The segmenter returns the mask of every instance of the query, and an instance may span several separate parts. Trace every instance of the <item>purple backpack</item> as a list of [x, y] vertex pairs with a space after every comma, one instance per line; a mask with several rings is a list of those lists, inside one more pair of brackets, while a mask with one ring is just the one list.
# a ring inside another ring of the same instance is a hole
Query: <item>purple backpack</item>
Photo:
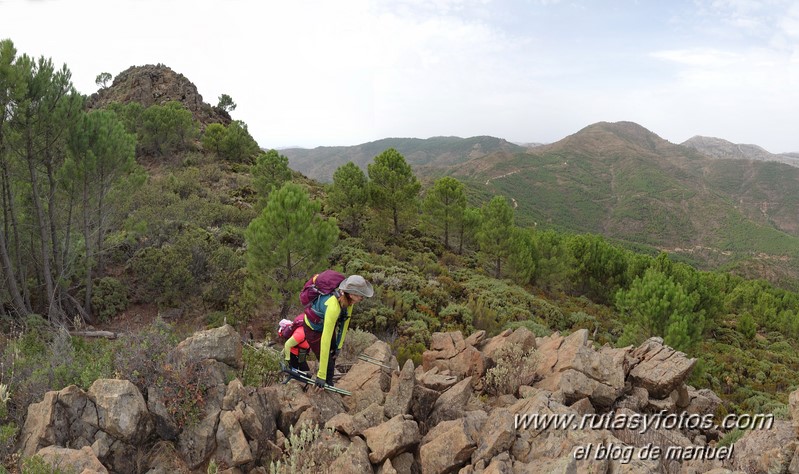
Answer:
[[334, 292], [346, 277], [342, 274], [333, 270], [327, 270], [315, 275], [309, 280], [305, 284], [300, 294], [300, 302], [306, 309], [320, 296], [330, 294]]

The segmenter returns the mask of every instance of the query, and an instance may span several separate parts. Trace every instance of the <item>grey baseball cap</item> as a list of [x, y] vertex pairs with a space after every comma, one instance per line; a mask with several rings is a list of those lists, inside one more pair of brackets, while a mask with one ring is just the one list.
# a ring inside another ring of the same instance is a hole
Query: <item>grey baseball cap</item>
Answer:
[[374, 294], [373, 286], [360, 275], [351, 275], [344, 280], [339, 286], [340, 290], [348, 293], [365, 297], [372, 297]]

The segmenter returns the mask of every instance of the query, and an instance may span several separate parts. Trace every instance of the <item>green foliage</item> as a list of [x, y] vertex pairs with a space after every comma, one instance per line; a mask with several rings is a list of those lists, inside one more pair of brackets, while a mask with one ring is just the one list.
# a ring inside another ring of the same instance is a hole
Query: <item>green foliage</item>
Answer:
[[366, 176], [362, 170], [351, 161], [336, 170], [333, 175], [333, 183], [329, 188], [327, 198], [329, 205], [342, 222], [342, 226], [353, 235], [359, 235], [361, 226], [360, 221], [365, 218], [368, 201], [368, 184]]
[[69, 468], [55, 467], [49, 464], [41, 456], [35, 455], [30, 457], [23, 459], [21, 463], [20, 470], [21, 474], [79, 474], [76, 469]]
[[244, 386], [257, 387], [262, 387], [277, 382], [280, 378], [280, 353], [276, 351], [263, 348], [259, 349], [249, 344], [244, 344], [242, 352], [242, 356], [243, 366], [240, 370], [238, 376]]
[[219, 96], [217, 107], [225, 111], [231, 111], [235, 110], [237, 106], [231, 97], [227, 94], [223, 94]]
[[254, 157], [259, 151], [258, 145], [249, 133], [247, 126], [243, 121], [233, 121], [226, 129], [225, 134], [219, 145], [219, 149], [221, 157], [231, 162], [238, 163], [251, 163]]
[[535, 348], [525, 352], [520, 344], [509, 344], [499, 350], [496, 359], [496, 365], [486, 371], [484, 392], [493, 395], [516, 394], [520, 386], [533, 376], [540, 357]]
[[205, 404], [206, 392], [209, 388], [205, 382], [208, 378], [207, 368], [199, 362], [193, 361], [182, 365], [164, 364], [158, 374], [153, 387], [159, 390], [167, 413], [175, 423], [179, 430], [195, 426], [199, 423]]
[[502, 278], [502, 265], [511, 253], [513, 230], [513, 210], [504, 196], [496, 196], [482, 208], [482, 221], [478, 237], [480, 248], [479, 254], [485, 259], [492, 269], [495, 278]]
[[114, 367], [119, 374], [126, 374], [126, 378], [136, 385], [142, 393], [146, 393], [148, 387], [156, 384], [167, 361], [167, 356], [180, 341], [182, 335], [171, 325], [158, 318], [150, 325], [137, 332], [120, 335], [119, 343], [114, 352]]
[[264, 153], [260, 153], [256, 159], [256, 163], [252, 168], [252, 174], [254, 178], [254, 187], [259, 196], [260, 208], [264, 207], [270, 194], [276, 189], [280, 188], [285, 183], [291, 180], [291, 171], [288, 166], [288, 158], [273, 149]]
[[222, 124], [218, 123], [211, 123], [206, 128], [203, 134], [201, 141], [203, 148], [207, 151], [213, 152], [217, 157], [222, 157], [222, 144], [226, 135], [227, 131], [226, 127]]
[[[472, 328], [473, 323], [476, 323], [475, 318], [470, 307], [466, 305], [455, 303], [450, 303], [442, 310], [438, 314], [445, 331], [463, 328], [469, 333], [468, 328]], [[485, 312], [478, 309], [478, 314], [482, 316]], [[489, 324], [480, 325], [478, 321], [478, 326], [488, 326]], [[486, 329], [486, 327], [480, 327], [480, 329]]]
[[443, 232], [443, 241], [446, 248], [450, 248], [450, 237], [462, 223], [466, 202], [465, 188], [463, 183], [452, 177], [444, 177], [435, 181], [433, 186], [426, 195], [423, 204], [426, 218], [429, 224]]
[[289, 433], [285, 440], [285, 445], [283, 451], [283, 457], [279, 460], [270, 462], [269, 474], [310, 474], [320, 472], [326, 468], [343, 453], [344, 447], [337, 443], [331, 442], [335, 432], [331, 429], [321, 430], [317, 425], [311, 426], [304, 424], [296, 428], [292, 424], [289, 428]]
[[338, 230], [335, 220], [322, 218], [319, 214], [321, 204], [311, 200], [304, 188], [292, 183], [287, 183], [272, 194], [262, 214], [251, 222], [246, 231], [247, 249], [247, 281], [250, 297], [256, 299], [268, 289], [272, 297], [281, 307], [280, 316], [285, 317], [293, 300], [310, 274], [319, 270], [337, 238]]
[[483, 216], [481, 210], [473, 207], [467, 206], [464, 210], [462, 221], [458, 227], [459, 243], [458, 253], [463, 254], [465, 248], [477, 244], [478, 233], [481, 228]]
[[141, 127], [139, 131], [139, 141], [142, 151], [147, 154], [162, 156], [168, 156], [180, 151], [188, 150], [192, 141], [198, 133], [198, 126], [191, 113], [182, 103], [172, 100], [164, 105], [152, 105], [143, 110], [141, 114]]
[[106, 72], [102, 72], [96, 76], [95, 83], [103, 89], [107, 88], [107, 83], [112, 79], [112, 75], [110, 73]]
[[595, 235], [577, 235], [569, 238], [565, 243], [571, 256], [571, 260], [575, 265], [574, 280], [572, 284], [579, 293], [585, 294], [602, 303], [610, 302], [618, 288], [626, 285], [627, 267], [626, 253], [620, 248], [609, 243], [602, 237]]
[[421, 185], [403, 156], [393, 148], [389, 148], [374, 158], [374, 162], [368, 165], [369, 185], [369, 196], [371, 205], [380, 212], [388, 215], [393, 225], [394, 235], [399, 234], [404, 225], [401, 226], [401, 216], [409, 211], [415, 210], [417, 206], [418, 196]]
[[732, 446], [746, 434], [746, 430], [736, 428], [723, 436], [719, 441], [717, 445], [719, 447]]
[[757, 326], [754, 319], [750, 313], [745, 313], [739, 317], [739, 323], [738, 330], [741, 334], [750, 339], [755, 337], [757, 330]]
[[128, 308], [128, 287], [117, 279], [112, 277], [104, 277], [96, 283], [92, 297], [92, 304], [93, 310], [97, 317], [102, 321], [108, 321], [114, 316]]
[[59, 390], [73, 383], [86, 390], [96, 379], [112, 377], [114, 373], [113, 358], [114, 342], [105, 340], [87, 341], [77, 337], [70, 337], [66, 331], [52, 325], [37, 315], [30, 315], [24, 320], [25, 325], [15, 329], [0, 355], [0, 379], [7, 388], [13, 402], [4, 406], [8, 413], [0, 417], [0, 425], [12, 423], [16, 426], [23, 426], [28, 404], [39, 402], [47, 391]]
[[566, 236], [551, 230], [533, 233], [535, 249], [535, 266], [534, 283], [538, 286], [551, 290], [562, 290], [569, 286], [576, 276], [576, 264], [574, 256], [568, 249]]
[[531, 282], [535, 279], [537, 254], [536, 253], [535, 238], [532, 231], [525, 229], [513, 228], [511, 232], [510, 246], [508, 257], [508, 261], [510, 272], [516, 280], [523, 284]]
[[641, 278], [636, 278], [628, 290], [620, 290], [615, 300], [619, 310], [630, 322], [639, 326], [644, 330], [646, 336], [662, 336], [667, 344], [680, 350], [687, 351], [698, 341], [704, 328], [704, 315], [702, 310], [695, 310], [699, 299], [696, 293], [687, 294], [679, 283], [654, 268], [649, 268]]
[[427, 345], [420, 343], [412, 343], [410, 344], [402, 344], [395, 347], [397, 354], [396, 356], [400, 367], [404, 366], [405, 362], [408, 360], [412, 360], [415, 367], [422, 366], [422, 358], [423, 352], [427, 350]]
[[[368, 347], [374, 343], [377, 339], [372, 333], [364, 331], [359, 328], [353, 328], [352, 324], [346, 334], [343, 347], [337, 359], [338, 361], [346, 363], [348, 362], [355, 363], [357, 359], [358, 355], [362, 354]], [[360, 307], [356, 310], [360, 312]]]

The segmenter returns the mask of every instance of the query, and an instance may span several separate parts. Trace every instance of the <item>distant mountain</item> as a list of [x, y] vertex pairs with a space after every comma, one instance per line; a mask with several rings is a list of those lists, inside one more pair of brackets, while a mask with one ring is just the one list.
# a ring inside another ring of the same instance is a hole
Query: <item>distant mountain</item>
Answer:
[[784, 163], [799, 167], [799, 154], [794, 153], [776, 154], [772, 154], [761, 147], [756, 145], [746, 144], [736, 144], [723, 139], [710, 137], [699, 136], [695, 136], [682, 143], [682, 145], [692, 148], [709, 157], [719, 159], [742, 159], [762, 161], [775, 161]]
[[598, 233], [617, 239], [670, 251], [710, 266], [729, 264], [743, 255], [756, 259], [793, 259], [799, 257], [799, 168], [772, 161], [724, 160], [710, 158], [690, 147], [673, 144], [637, 124], [629, 122], [607, 123], [602, 121], [554, 143], [511, 155], [494, 155], [456, 165], [447, 172], [467, 182], [470, 187], [484, 195], [503, 194], [514, 201], [518, 221], [523, 224], [553, 226], [558, 228]]
[[470, 160], [479, 159], [492, 154], [511, 154], [525, 151], [525, 147], [519, 146], [502, 139], [488, 136], [479, 136], [470, 138], [448, 137], [435, 137], [426, 139], [408, 138], [388, 138], [355, 146], [329, 147], [319, 147], [312, 149], [292, 148], [282, 149], [281, 153], [289, 158], [289, 166], [309, 177], [324, 182], [331, 182], [333, 174], [337, 168], [351, 161], [363, 169], [379, 154], [389, 148], [396, 148], [414, 169], [423, 173], [448, 168]]

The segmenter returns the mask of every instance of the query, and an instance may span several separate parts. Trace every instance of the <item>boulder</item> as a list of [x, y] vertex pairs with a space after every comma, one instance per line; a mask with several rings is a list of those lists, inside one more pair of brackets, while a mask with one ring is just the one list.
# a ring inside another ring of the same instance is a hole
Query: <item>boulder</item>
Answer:
[[[366, 408], [373, 403], [382, 405], [385, 398], [385, 393], [390, 389], [391, 379], [389, 375], [383, 367], [360, 360], [337, 382], [336, 386], [352, 392], [353, 396], [345, 397], [344, 401], [350, 413], [356, 413]], [[393, 358], [390, 346], [384, 342], [378, 341], [367, 348], [363, 353], [389, 366]]]
[[508, 452], [503, 452], [493, 458], [485, 469], [481, 474], [514, 474], [513, 466], [513, 462]]
[[792, 422], [792, 424], [798, 436], [799, 434], [799, 390], [795, 390], [789, 394], [788, 403], [789, 401], [789, 412]]
[[422, 366], [426, 372], [436, 366], [441, 370], [447, 370], [452, 374], [459, 377], [474, 376], [482, 376], [486, 369], [486, 361], [481, 352], [472, 345], [466, 343], [460, 331], [444, 333], [434, 333], [431, 337], [430, 350], [424, 352], [422, 356]]
[[59, 447], [57, 446], [48, 446], [40, 450], [35, 454], [42, 458], [44, 462], [56, 469], [60, 472], [69, 471], [80, 473], [107, 474], [109, 470], [99, 461], [90, 447], [86, 446], [79, 450]]
[[415, 385], [413, 392], [413, 396], [411, 404], [411, 413], [420, 425], [422, 432], [427, 432], [425, 427], [437, 400], [441, 394], [437, 391], [425, 387], [421, 385]]
[[472, 431], [463, 419], [456, 419], [442, 422], [434, 427], [425, 437], [419, 449], [419, 459], [422, 474], [441, 474], [455, 471], [469, 461], [477, 447], [477, 441]]
[[572, 403], [582, 398], [589, 397], [593, 405], [599, 407], [609, 407], [622, 395], [625, 385], [625, 372], [618, 352], [598, 352], [591, 347], [588, 341], [588, 330], [581, 329], [564, 338], [558, 334], [543, 338], [538, 344], [538, 352], [541, 356], [535, 371], [542, 379], [533, 386], [554, 392], [561, 391], [567, 403]]
[[212, 359], [237, 369], [242, 367], [242, 345], [241, 338], [234, 328], [228, 324], [224, 326], [199, 332], [179, 343], [171, 356], [175, 363], [184, 365], [192, 361], [198, 362], [207, 359]]
[[325, 423], [325, 428], [330, 428], [345, 434], [350, 437], [362, 435], [365, 430], [383, 423], [385, 420], [383, 407], [374, 403], [362, 411], [354, 415], [346, 413], [339, 413]]
[[423, 371], [423, 369], [420, 365], [421, 372], [418, 374], [416, 379], [419, 384], [427, 388], [441, 392], [455, 385], [459, 380], [457, 376], [449, 374], [449, 372], [441, 373], [438, 367], [434, 367], [427, 371]]
[[685, 382], [697, 360], [689, 358], [683, 353], [664, 345], [662, 338], [652, 337], [631, 352], [631, 356], [639, 361], [630, 372], [630, 376], [634, 385], [644, 387], [649, 393], [651, 398], [658, 399], [663, 399]]
[[436, 400], [431, 413], [427, 421], [428, 426], [434, 426], [443, 421], [456, 419], [462, 417], [465, 412], [467, 404], [473, 393], [471, 382], [473, 377], [468, 377], [446, 391]]
[[792, 463], [797, 450], [797, 441], [792, 422], [779, 420], [774, 422], [770, 429], [757, 429], [747, 430], [745, 435], [738, 440], [735, 444], [732, 458], [730, 463], [733, 469], [747, 472], [788, 472], [788, 468]]
[[345, 474], [362, 474], [373, 473], [374, 471], [369, 458], [369, 453], [367, 443], [361, 438], [356, 436], [351, 439], [352, 441], [345, 452], [334, 461], [330, 466], [330, 472]]
[[127, 443], [136, 444], [147, 438], [154, 428], [154, 424], [146, 403], [142, 395], [136, 386], [128, 380], [108, 379], [98, 379], [91, 386], [88, 391], [89, 398], [94, 402], [97, 412], [99, 428], [115, 438]]
[[211, 412], [206, 412], [205, 416], [196, 424], [185, 428], [179, 435], [177, 441], [177, 447], [178, 451], [191, 469], [196, 469], [206, 461], [210, 455], [216, 448], [216, 439], [217, 425], [220, 418], [220, 411], [215, 410]]
[[478, 445], [471, 458], [473, 464], [481, 460], [488, 461], [503, 452], [509, 450], [516, 438], [516, 433], [514, 415], [506, 409], [497, 409], [491, 412], [491, 422], [483, 425], [476, 439]]
[[216, 449], [214, 458], [221, 461], [228, 466], [240, 466], [253, 461], [254, 457], [249, 444], [239, 421], [243, 417], [243, 413], [231, 411], [222, 411], [220, 415], [218, 427], [216, 433]]
[[387, 459], [409, 450], [417, 445], [421, 438], [417, 423], [413, 419], [410, 415], [398, 415], [386, 422], [374, 427], [365, 430], [363, 434], [370, 451], [369, 458], [373, 464], [381, 464]]
[[415, 459], [412, 453], [407, 452], [398, 455], [392, 458], [391, 461], [392, 467], [396, 470], [398, 474], [413, 474], [414, 470]]
[[97, 411], [93, 402], [88, 395], [73, 384], [59, 391], [46, 392], [41, 402], [35, 403], [28, 406], [26, 418], [18, 440], [22, 456], [28, 457], [33, 455], [41, 449], [51, 445], [81, 447], [91, 444], [98, 429]]
[[391, 387], [386, 397], [385, 404], [385, 417], [392, 418], [397, 415], [409, 414], [410, 412], [414, 386], [415, 386], [415, 377], [413, 361], [409, 359], [405, 363], [399, 374], [392, 377]]

